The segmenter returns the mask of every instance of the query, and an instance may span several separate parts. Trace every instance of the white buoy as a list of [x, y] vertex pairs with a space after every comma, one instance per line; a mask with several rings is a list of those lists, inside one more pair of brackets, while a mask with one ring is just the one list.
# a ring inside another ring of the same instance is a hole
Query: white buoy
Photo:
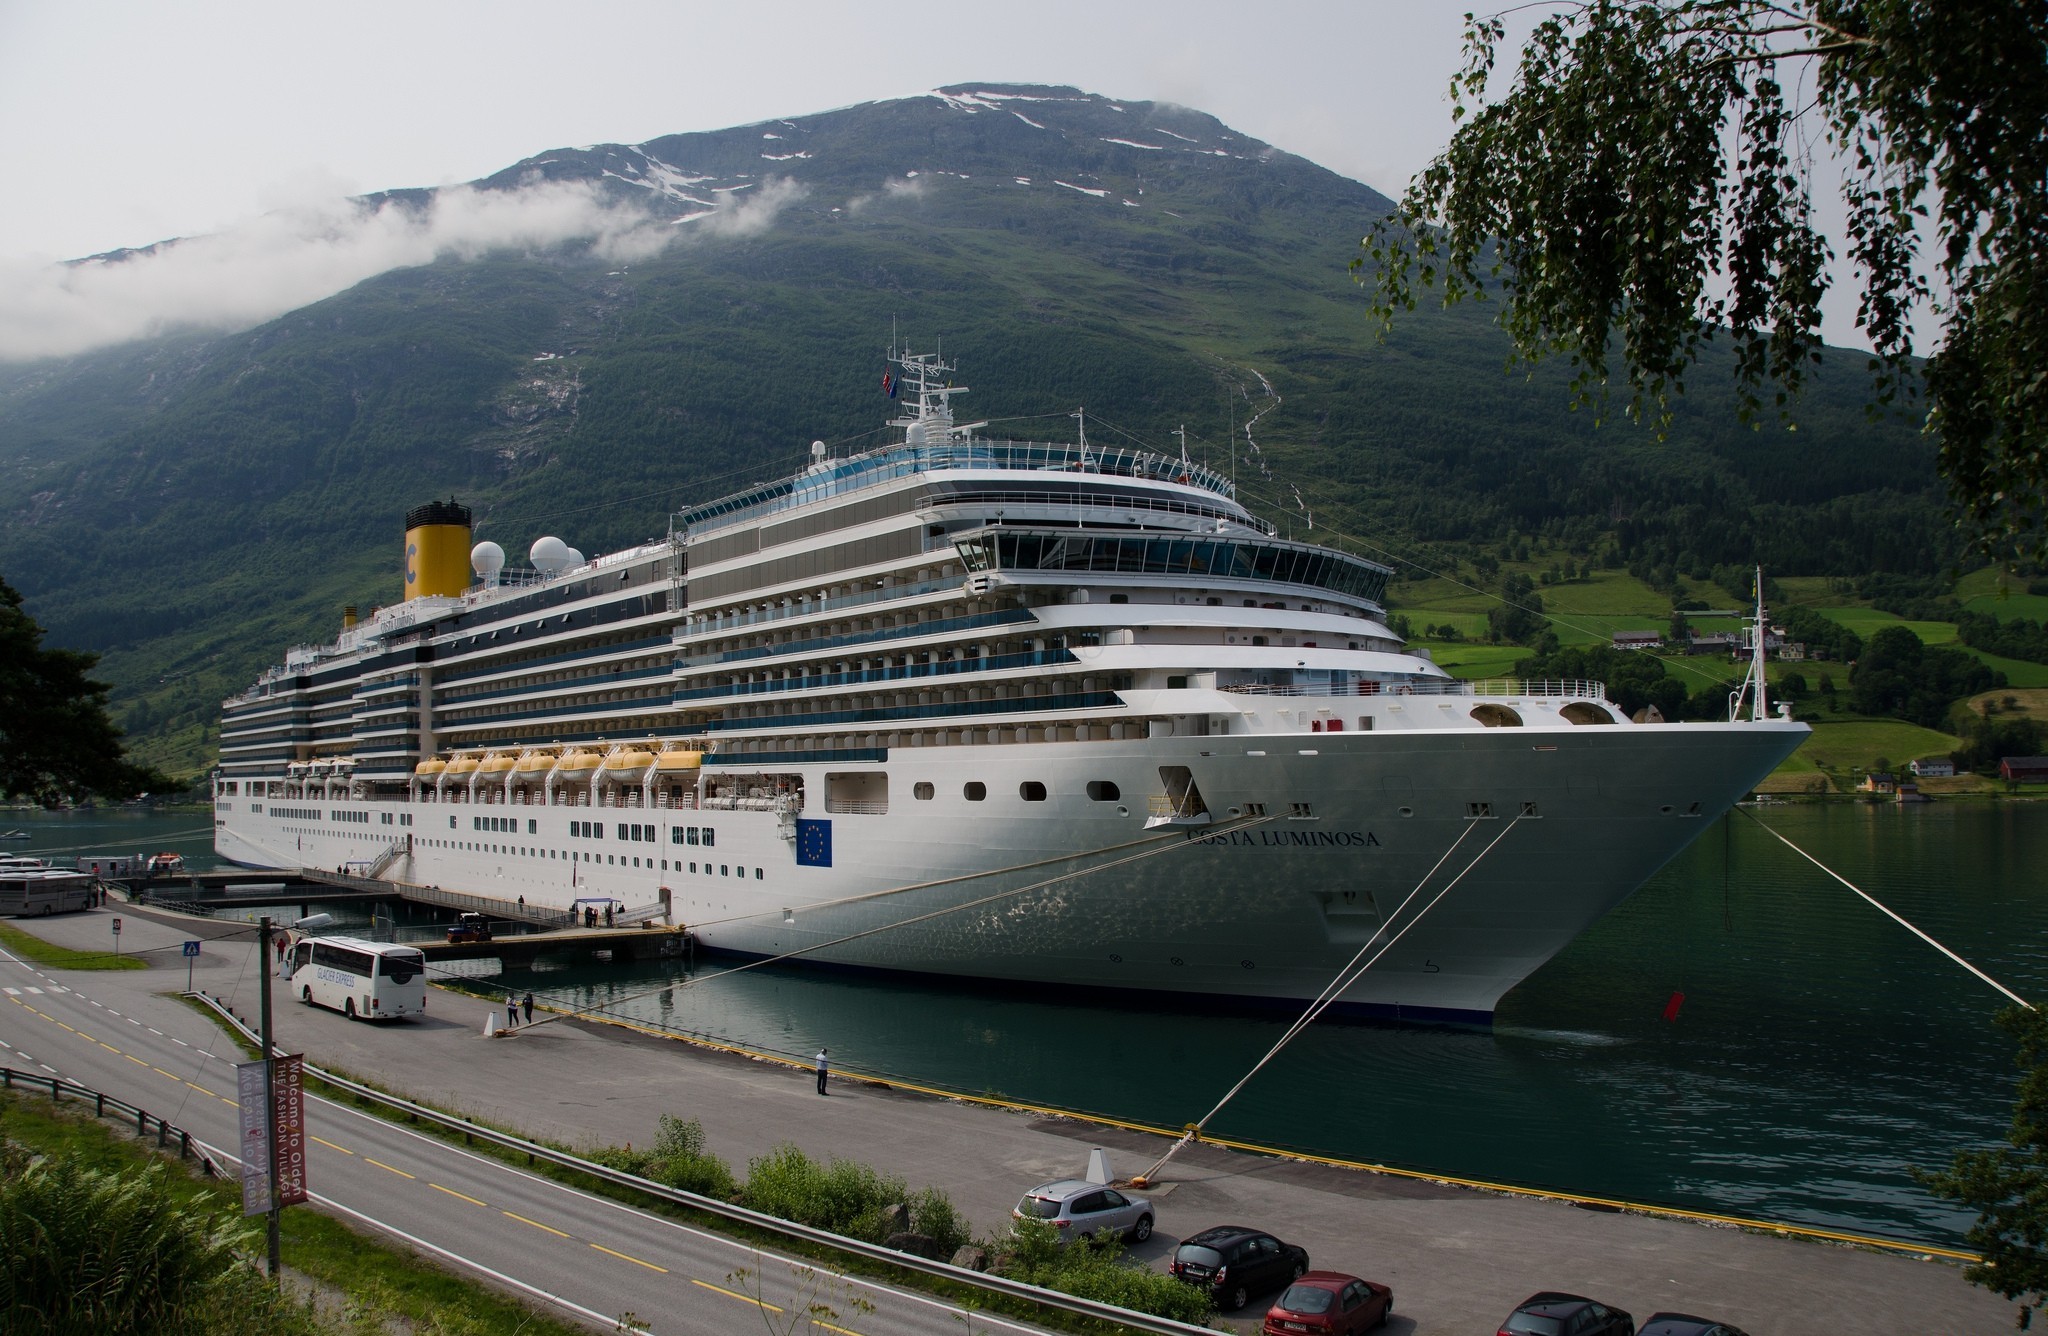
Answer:
[[1093, 1148], [1090, 1152], [1085, 1181], [1090, 1183], [1106, 1185], [1114, 1181], [1106, 1148]]

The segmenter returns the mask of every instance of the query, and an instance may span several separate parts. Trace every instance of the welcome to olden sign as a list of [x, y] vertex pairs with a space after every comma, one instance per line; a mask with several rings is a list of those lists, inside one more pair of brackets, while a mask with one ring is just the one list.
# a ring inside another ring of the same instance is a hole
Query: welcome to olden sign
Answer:
[[[275, 1059], [274, 1079], [275, 1119], [279, 1140], [277, 1159], [279, 1206], [307, 1201], [305, 1132], [304, 1128], [303, 1055], [289, 1055]], [[264, 1063], [257, 1061], [236, 1065], [242, 1165], [241, 1175], [245, 1215], [265, 1214], [271, 1209], [269, 1169], [272, 1163], [264, 1098]]]

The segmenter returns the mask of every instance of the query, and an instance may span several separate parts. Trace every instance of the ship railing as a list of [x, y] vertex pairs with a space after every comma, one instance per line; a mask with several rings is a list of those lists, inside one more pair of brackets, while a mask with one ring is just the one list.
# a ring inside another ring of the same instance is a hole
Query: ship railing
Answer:
[[824, 809], [829, 813], [840, 814], [883, 815], [888, 811], [888, 802], [838, 799], [827, 798]]
[[[928, 515], [937, 510], [1002, 508], [1006, 514], [1010, 509], [1050, 508], [1160, 513], [1195, 517], [1209, 521], [1220, 520], [1277, 537], [1277, 528], [1269, 522], [1215, 505], [1203, 506], [1170, 497], [1153, 497], [1055, 490], [1066, 484], [1065, 479], [1046, 490], [978, 490], [928, 495], [917, 510], [920, 515]], [[1077, 488], [1088, 475], [1071, 475]]]
[[798, 617], [806, 617], [845, 608], [916, 597], [943, 590], [958, 590], [961, 581], [954, 579], [934, 580], [823, 599], [799, 599], [767, 609], [727, 615], [701, 614], [675, 631], [671, 638], [678, 643], [698, 636]]
[[1493, 679], [1472, 681], [1431, 679], [1410, 681], [1364, 680], [1323, 685], [1243, 683], [1221, 686], [1221, 690], [1235, 694], [1298, 697], [1435, 696], [1537, 698], [1572, 698], [1606, 702], [1605, 683], [1587, 680], [1535, 680]]

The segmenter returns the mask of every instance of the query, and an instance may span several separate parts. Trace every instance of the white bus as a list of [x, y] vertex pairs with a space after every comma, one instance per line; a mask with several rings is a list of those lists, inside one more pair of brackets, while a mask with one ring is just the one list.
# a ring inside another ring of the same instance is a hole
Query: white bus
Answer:
[[426, 1007], [425, 959], [419, 948], [344, 937], [309, 937], [299, 940], [291, 950], [287, 978], [303, 1003], [341, 1010], [351, 1019], [395, 1019], [424, 1014]]

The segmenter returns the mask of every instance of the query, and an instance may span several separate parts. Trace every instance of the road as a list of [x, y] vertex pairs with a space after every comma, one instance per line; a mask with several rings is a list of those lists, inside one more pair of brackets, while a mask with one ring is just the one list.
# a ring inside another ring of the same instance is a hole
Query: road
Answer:
[[[830, 1272], [587, 1194], [309, 1093], [309, 1182], [320, 1205], [609, 1331], [623, 1314], [659, 1336], [716, 1336], [743, 1329], [876, 1333], [1032, 1332], [1039, 1329], [963, 1310], [924, 1296]], [[216, 1025], [173, 997], [122, 984], [165, 975], [48, 972], [0, 951], [0, 1064], [59, 1076], [135, 1103], [219, 1149], [237, 1146], [234, 1066], [244, 1057]]]

